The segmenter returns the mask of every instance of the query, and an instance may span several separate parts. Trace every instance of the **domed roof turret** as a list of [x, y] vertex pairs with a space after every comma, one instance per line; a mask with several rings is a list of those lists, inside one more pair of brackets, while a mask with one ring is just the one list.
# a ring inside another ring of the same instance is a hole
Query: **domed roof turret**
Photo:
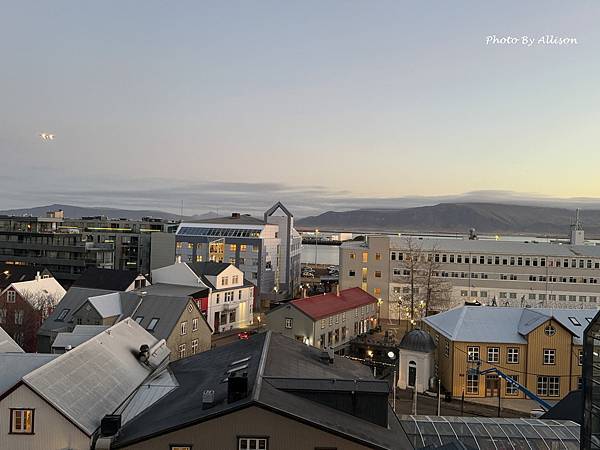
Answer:
[[433, 351], [436, 347], [435, 343], [431, 336], [425, 331], [420, 329], [415, 329], [404, 335], [401, 341], [399, 347], [403, 349], [425, 353], [429, 353]]

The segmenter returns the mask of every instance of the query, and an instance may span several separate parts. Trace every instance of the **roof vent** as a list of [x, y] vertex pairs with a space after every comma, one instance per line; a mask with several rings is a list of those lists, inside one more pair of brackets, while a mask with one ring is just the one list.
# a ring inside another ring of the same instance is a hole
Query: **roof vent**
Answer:
[[334, 362], [334, 352], [333, 347], [325, 347], [321, 353], [320, 356], [320, 360], [324, 363], [329, 364], [333, 364]]
[[248, 384], [247, 371], [240, 375], [234, 372], [228, 376], [228, 383], [227, 402], [232, 403], [242, 399], [246, 398], [248, 394]]
[[215, 391], [213, 390], [204, 390], [202, 396], [202, 409], [208, 409], [214, 406], [215, 402]]
[[237, 219], [240, 218], [240, 213], [238, 212], [234, 212], [231, 214], [231, 218]]

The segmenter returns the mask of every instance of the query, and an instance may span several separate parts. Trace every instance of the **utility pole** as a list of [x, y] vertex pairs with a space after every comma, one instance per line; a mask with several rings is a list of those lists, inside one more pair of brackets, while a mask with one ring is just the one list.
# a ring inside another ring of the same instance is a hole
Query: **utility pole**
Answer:
[[393, 385], [392, 389], [393, 395], [393, 410], [395, 413], [396, 409], [396, 383], [397, 385], [396, 378], [396, 370], [394, 370], [393, 375]]
[[438, 379], [438, 391], [437, 412], [437, 416], [440, 416], [441, 408], [441, 380]]
[[413, 415], [417, 415], [417, 392], [416, 381], [413, 390], [413, 395], [414, 393], [413, 402]]
[[317, 264], [318, 246], [318, 234], [319, 230], [317, 229], [315, 229], [315, 267]]

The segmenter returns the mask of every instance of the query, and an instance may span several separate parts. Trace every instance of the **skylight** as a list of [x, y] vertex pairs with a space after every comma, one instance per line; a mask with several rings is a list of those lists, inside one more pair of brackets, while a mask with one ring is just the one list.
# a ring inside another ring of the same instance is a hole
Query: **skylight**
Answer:
[[568, 317], [572, 324], [576, 326], [581, 326], [581, 324], [577, 319], [577, 318], [570, 316], [572, 317]]

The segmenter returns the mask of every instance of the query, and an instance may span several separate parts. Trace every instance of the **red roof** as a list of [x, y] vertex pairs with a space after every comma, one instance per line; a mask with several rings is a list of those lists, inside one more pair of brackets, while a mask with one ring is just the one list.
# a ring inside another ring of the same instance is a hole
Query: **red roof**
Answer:
[[339, 296], [334, 292], [323, 295], [318, 295], [300, 299], [292, 300], [292, 304], [314, 320], [316, 320], [369, 304], [376, 303], [377, 299], [360, 288], [356, 287], [351, 289], [341, 290]]

